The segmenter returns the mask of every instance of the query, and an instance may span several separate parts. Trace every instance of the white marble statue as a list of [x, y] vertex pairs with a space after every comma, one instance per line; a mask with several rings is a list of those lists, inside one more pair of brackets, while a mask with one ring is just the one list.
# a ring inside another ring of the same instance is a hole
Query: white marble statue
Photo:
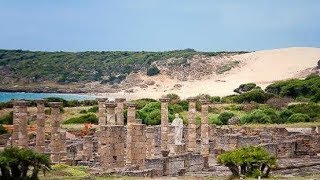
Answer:
[[179, 116], [179, 114], [175, 114], [175, 119], [173, 120], [171, 125], [175, 127], [175, 145], [180, 145], [182, 144], [182, 140], [183, 126], [183, 121]]

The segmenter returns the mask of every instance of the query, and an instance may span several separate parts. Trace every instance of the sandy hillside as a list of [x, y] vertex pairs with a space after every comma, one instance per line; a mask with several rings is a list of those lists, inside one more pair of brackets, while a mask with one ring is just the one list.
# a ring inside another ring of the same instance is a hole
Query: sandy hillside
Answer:
[[317, 61], [320, 60], [320, 48], [308, 48], [301, 47], [297, 48], [291, 48], [268, 50], [258, 51], [251, 53], [236, 55], [228, 58], [229, 60], [241, 62], [239, 66], [223, 74], [219, 75], [213, 74], [209, 76], [205, 77], [201, 80], [180, 81], [176, 79], [172, 79], [165, 75], [160, 75], [153, 77], [141, 76], [142, 79], [147, 80], [152, 80], [156, 82], [155, 85], [144, 88], [139, 87], [133, 88], [133, 93], [128, 93], [124, 92], [108, 94], [102, 94], [100, 95], [111, 97], [126, 97], [130, 99], [141, 98], [158, 98], [165, 94], [174, 93], [184, 98], [201, 94], [207, 94], [221, 96], [233, 94], [233, 90], [241, 84], [251, 82], [257, 83], [259, 85], [264, 88], [269, 84], [275, 81], [292, 78], [301, 77], [307, 69], [313, 68], [317, 65]]

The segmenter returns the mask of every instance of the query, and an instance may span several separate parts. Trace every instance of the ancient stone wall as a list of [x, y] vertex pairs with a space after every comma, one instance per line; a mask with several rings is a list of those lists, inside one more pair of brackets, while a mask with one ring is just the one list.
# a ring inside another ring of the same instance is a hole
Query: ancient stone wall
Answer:
[[[100, 127], [99, 135], [98, 139], [100, 143], [100, 147], [98, 147], [99, 151], [100, 160], [100, 164], [103, 169], [108, 169], [112, 168], [123, 167], [125, 164], [125, 135], [124, 130], [125, 132], [125, 127], [121, 125], [106, 125]], [[83, 150], [91, 151], [90, 146], [89, 149], [85, 149]]]

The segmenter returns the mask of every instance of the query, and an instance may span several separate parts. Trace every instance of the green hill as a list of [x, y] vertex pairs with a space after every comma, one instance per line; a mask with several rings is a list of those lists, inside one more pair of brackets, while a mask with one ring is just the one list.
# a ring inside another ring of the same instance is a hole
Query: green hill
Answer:
[[148, 52], [110, 51], [103, 51], [99, 52], [95, 51], [77, 52], [45, 52], [35, 51], [13, 50], [0, 50], [0, 84], [4, 85], [11, 84], [31, 84], [46, 81], [62, 84], [71, 83], [82, 83], [95, 81], [99, 81], [105, 83], [116, 80], [121, 81], [129, 74], [132, 72], [145, 71], [150, 67], [152, 62], [172, 58], [182, 58], [187, 59], [197, 55], [215, 56], [223, 54], [236, 54], [247, 53], [245, 52], [198, 52], [192, 49], [187, 49], [183, 50], [178, 50], [162, 52]]

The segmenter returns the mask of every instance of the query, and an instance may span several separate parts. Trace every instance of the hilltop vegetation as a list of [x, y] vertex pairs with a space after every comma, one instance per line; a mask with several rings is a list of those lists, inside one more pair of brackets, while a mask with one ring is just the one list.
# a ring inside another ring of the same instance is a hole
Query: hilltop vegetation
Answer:
[[[99, 52], [95, 51], [79, 52], [46, 52], [34, 51], [12, 50], [0, 50], [0, 75], [2, 74], [5, 76], [0, 77], [0, 84], [24, 82], [23, 83], [41, 82], [44, 81], [50, 81], [62, 84], [74, 82], [87, 82], [98, 81], [105, 83], [124, 80], [126, 76], [132, 72], [145, 71], [151, 68], [154, 61], [165, 60], [171, 58], [178, 58], [187, 59], [196, 55], [215, 56], [223, 54], [240, 54], [246, 52], [198, 52], [192, 49], [186, 49], [184, 50], [178, 50], [162, 52], [152, 52], [106, 51]], [[158, 72], [153, 72], [150, 74], [157, 73]]]

